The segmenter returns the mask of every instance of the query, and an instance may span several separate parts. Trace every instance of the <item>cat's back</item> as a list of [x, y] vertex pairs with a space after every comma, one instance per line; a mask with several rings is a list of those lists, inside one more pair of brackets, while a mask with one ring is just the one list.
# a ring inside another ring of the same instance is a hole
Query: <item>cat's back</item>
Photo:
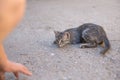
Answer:
[[84, 40], [82, 36], [84, 33], [88, 33], [86, 34], [91, 36], [95, 35], [99, 37], [104, 36], [106, 36], [106, 34], [103, 28], [99, 25], [91, 23], [86, 23], [82, 25], [81, 25], [78, 27], [68, 29], [63, 32], [69, 32], [70, 34], [70, 39], [71, 43], [74, 43], [72, 44], [77, 43], [84, 42]]
[[101, 29], [103, 28], [99, 25], [91, 23], [84, 23], [84, 24], [79, 26], [78, 29], [82, 31], [89, 28], [90, 29], [98, 29], [96, 30]]
[[73, 44], [80, 43], [82, 40], [81, 35], [82, 37], [82, 33], [79, 31], [78, 27], [74, 28], [71, 28], [64, 31], [65, 32], [69, 32], [70, 34], [70, 42]]
[[101, 30], [102, 28], [102, 27], [96, 24], [90, 23], [85, 23], [83, 24], [78, 27], [68, 29], [63, 32], [77, 33], [81, 33], [79, 32], [83, 33], [81, 32], [87, 29], [94, 29]]
[[100, 34], [101, 35], [106, 35], [106, 34], [102, 26], [96, 24], [90, 23], [86, 23], [78, 27], [79, 32], [83, 32], [82, 33], [87, 30], [89, 30], [91, 32], [96, 32]]

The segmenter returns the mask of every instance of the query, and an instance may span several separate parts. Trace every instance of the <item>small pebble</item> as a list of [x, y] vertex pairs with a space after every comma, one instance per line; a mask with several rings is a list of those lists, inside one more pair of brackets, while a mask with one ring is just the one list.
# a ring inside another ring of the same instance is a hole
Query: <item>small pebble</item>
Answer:
[[79, 62], [76, 61], [73, 63], [77, 64]]
[[56, 54], [52, 53], [51, 52], [51, 56], [54, 56]]

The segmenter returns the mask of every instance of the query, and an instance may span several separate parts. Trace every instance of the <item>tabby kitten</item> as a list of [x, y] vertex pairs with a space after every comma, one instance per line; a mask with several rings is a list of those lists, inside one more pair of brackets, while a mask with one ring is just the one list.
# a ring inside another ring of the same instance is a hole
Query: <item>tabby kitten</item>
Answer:
[[63, 47], [67, 45], [68, 44], [76, 44], [80, 43], [80, 48], [93, 48], [99, 46], [97, 45], [103, 46], [100, 44], [104, 44], [103, 47], [103, 48], [100, 52], [101, 54], [105, 54], [105, 52], [107, 52], [110, 47], [110, 44], [108, 39], [104, 30], [101, 26], [91, 23], [86, 23], [78, 27], [74, 28], [68, 29], [62, 32], [56, 31], [54, 31], [55, 35], [55, 39], [54, 44], [55, 44], [59, 47]]

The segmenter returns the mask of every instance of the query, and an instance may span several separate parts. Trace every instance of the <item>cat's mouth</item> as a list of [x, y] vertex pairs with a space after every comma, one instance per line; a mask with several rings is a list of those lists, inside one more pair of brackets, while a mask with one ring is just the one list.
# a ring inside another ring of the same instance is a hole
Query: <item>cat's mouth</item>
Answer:
[[68, 43], [69, 45], [70, 41], [66, 41], [63, 43], [64, 42], [59, 43], [55, 41], [52, 43], [56, 44], [59, 48], [65, 47]]
[[66, 44], [59, 44], [58, 47], [61, 48], [66, 46]]
[[58, 45], [59, 49], [60, 48], [64, 47], [64, 45]]
[[58, 45], [59, 49], [60, 48], [64, 47], [71, 42], [67, 41], [66, 42], [59, 44]]

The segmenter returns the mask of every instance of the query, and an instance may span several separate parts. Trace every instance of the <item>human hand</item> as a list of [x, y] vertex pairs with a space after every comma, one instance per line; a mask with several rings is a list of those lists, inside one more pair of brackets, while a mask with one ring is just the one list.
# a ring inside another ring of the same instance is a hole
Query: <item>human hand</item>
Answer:
[[19, 78], [19, 75], [17, 74], [22, 73], [26, 75], [31, 76], [32, 74], [24, 65], [17, 63], [9, 61], [7, 61], [7, 63], [3, 68], [3, 73], [8, 72], [13, 72], [13, 74], [17, 77], [15, 78]]

